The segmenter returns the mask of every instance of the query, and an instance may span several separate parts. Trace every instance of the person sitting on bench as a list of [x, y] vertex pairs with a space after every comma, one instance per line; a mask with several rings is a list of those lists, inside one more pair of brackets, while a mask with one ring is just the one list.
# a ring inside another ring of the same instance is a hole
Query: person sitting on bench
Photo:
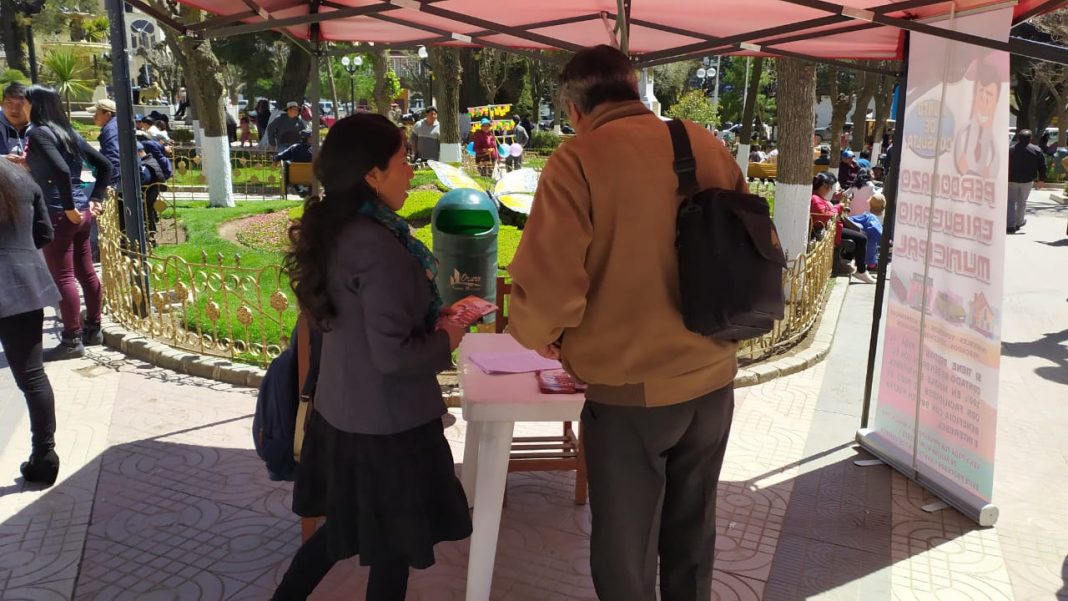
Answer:
[[311, 132], [307, 130], [303, 130], [300, 135], [300, 141], [289, 146], [275, 155], [273, 159], [275, 166], [281, 164], [283, 167], [283, 175], [284, 179], [287, 183], [288, 188], [303, 197], [310, 194], [310, 187], [303, 185], [289, 186], [289, 165], [292, 163], [309, 163], [313, 160], [310, 142]]

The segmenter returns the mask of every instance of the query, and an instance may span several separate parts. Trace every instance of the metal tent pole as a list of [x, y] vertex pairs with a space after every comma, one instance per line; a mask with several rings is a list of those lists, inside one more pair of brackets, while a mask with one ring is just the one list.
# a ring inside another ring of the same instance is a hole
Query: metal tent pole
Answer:
[[[321, 73], [323, 54], [323, 46], [320, 25], [314, 22], [311, 26], [312, 57], [313, 63], [311, 82], [312, 120], [312, 150], [313, 160], [318, 156], [320, 141], [321, 110], [320, 105], [321, 89]], [[317, 179], [313, 177], [312, 188], [312, 195], [318, 195], [320, 185]], [[312, 10], [318, 12], [318, 2], [313, 2]]]
[[879, 259], [872, 325], [869, 347], [861, 422], [861, 428], [867, 428], [869, 424], [877, 352], [885, 294], [887, 266], [889, 262], [890, 243], [896, 213], [904, 131], [905, 105], [908, 76], [908, 56], [910, 41], [910, 32], [904, 31], [904, 58], [901, 74], [898, 83], [898, 98], [895, 115], [894, 150], [891, 159], [889, 178], [883, 191], [887, 201], [884, 223], [884, 234], [880, 240]]
[[141, 197], [140, 169], [135, 144], [133, 101], [129, 67], [130, 63], [126, 40], [126, 20], [123, 0], [106, 0], [106, 6], [110, 23], [111, 50], [113, 63], [113, 83], [117, 112], [115, 117], [118, 121], [120, 157], [121, 190], [126, 237], [136, 246], [132, 250], [146, 256], [148, 251], [145, 233], [144, 208]]

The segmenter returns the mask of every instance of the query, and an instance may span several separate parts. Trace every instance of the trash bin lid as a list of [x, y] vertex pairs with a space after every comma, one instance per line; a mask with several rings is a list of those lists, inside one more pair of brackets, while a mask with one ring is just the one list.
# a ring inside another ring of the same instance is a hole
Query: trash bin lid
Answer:
[[434, 230], [449, 234], [466, 235], [481, 235], [497, 232], [500, 224], [496, 203], [483, 191], [466, 188], [460, 188], [451, 191], [442, 196], [434, 208], [431, 220]]

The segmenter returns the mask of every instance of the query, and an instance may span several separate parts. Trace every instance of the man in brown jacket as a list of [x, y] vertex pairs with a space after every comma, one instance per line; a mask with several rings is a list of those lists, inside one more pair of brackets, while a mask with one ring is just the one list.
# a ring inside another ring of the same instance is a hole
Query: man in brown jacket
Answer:
[[[592, 518], [591, 563], [597, 594], [605, 601], [644, 601], [655, 599], [657, 560], [659, 555], [661, 597], [666, 601], [704, 601], [711, 598], [716, 489], [732, 417], [737, 345], [700, 336], [687, 330], [682, 319], [675, 241], [676, 212], [680, 202], [668, 127], [640, 102], [634, 71], [626, 56], [609, 46], [599, 46], [579, 52], [562, 72], [560, 84], [577, 136], [555, 151], [544, 170], [524, 235], [510, 271], [513, 279], [509, 330], [520, 343], [550, 357], [559, 357], [568, 371], [590, 385], [581, 421], [588, 464]], [[746, 182], [731, 154], [709, 131], [687, 122], [700, 188], [717, 187], [745, 191]]]

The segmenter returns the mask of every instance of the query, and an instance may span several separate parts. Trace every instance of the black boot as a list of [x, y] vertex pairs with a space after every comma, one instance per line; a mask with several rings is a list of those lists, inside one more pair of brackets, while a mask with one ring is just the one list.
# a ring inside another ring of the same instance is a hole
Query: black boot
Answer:
[[96, 346], [103, 345], [104, 341], [102, 330], [101, 322], [84, 319], [81, 339], [84, 346]]
[[58, 456], [54, 450], [50, 450], [41, 455], [35, 453], [31, 455], [28, 461], [21, 464], [20, 469], [22, 475], [27, 482], [40, 483], [49, 486], [53, 485], [57, 478], [60, 461]]
[[81, 339], [82, 335], [81, 332], [69, 334], [65, 332], [61, 334], [61, 341], [58, 346], [44, 352], [43, 358], [44, 362], [49, 362], [80, 358], [84, 356], [85, 350]]

